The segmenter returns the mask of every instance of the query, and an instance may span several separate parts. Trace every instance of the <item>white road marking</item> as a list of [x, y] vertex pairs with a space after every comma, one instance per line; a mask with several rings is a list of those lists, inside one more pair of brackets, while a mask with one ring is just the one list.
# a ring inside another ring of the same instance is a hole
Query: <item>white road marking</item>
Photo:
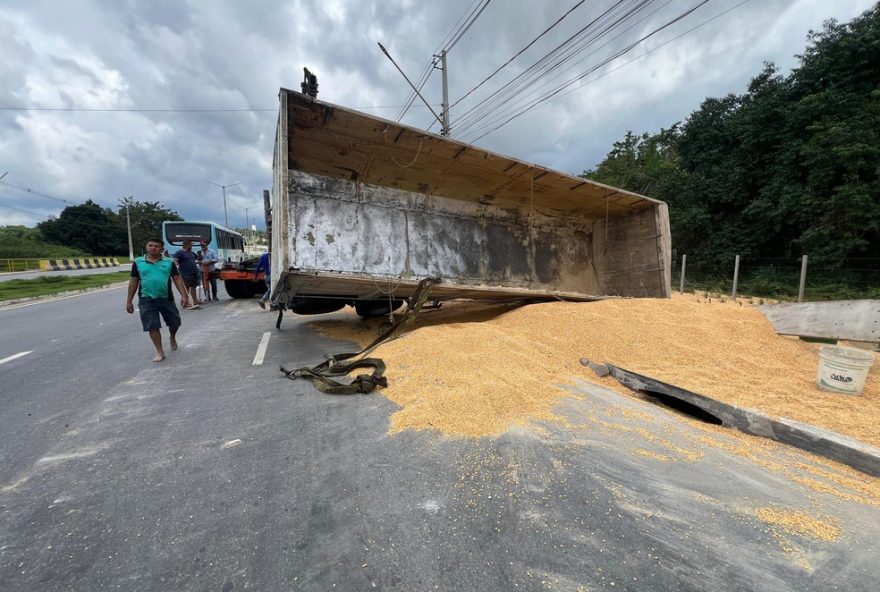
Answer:
[[26, 351], [18, 353], [0, 360], [0, 365], [4, 364], [5, 363], [19, 358], [29, 354], [30, 352], [31, 354], [33, 350], [29, 351]]
[[36, 464], [43, 464], [69, 460], [93, 456], [107, 447], [105, 446], [100, 446], [98, 447], [72, 451], [70, 453], [46, 456], [39, 459]]
[[271, 332], [264, 332], [252, 364], [254, 366], [258, 365], [262, 365], [267, 348]]

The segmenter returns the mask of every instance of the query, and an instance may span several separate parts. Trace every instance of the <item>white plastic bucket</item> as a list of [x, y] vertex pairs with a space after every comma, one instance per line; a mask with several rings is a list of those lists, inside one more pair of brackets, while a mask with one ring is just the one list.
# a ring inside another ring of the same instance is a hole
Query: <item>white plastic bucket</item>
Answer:
[[868, 351], [858, 349], [834, 346], [823, 346], [819, 353], [819, 362], [817, 374], [817, 387], [823, 391], [856, 395], [862, 392], [868, 372], [874, 362], [874, 354]]

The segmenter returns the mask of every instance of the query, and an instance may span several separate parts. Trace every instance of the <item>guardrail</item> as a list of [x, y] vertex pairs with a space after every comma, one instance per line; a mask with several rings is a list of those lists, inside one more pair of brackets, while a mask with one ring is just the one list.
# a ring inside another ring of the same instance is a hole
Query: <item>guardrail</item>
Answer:
[[116, 258], [108, 257], [89, 257], [87, 258], [76, 258], [40, 259], [40, 269], [44, 271], [51, 271], [100, 268], [115, 267], [120, 265]]
[[0, 258], [0, 273], [32, 271], [53, 271], [115, 267], [121, 265], [116, 257], [77, 257], [75, 258]]
[[40, 258], [7, 258], [5, 259], [0, 259], [0, 272], [12, 272], [21, 271], [40, 270]]

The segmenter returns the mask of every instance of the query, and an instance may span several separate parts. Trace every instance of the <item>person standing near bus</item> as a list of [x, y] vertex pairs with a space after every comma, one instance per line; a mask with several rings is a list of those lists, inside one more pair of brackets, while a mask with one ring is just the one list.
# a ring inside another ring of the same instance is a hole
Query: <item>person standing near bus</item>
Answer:
[[[204, 279], [203, 283], [206, 297], [206, 299], [211, 299], [218, 302], [217, 291], [217, 281], [215, 277], [211, 277], [211, 272], [215, 271], [215, 265], [218, 260], [217, 255], [213, 250], [209, 249], [207, 241], [202, 240], [200, 244], [201, 248], [199, 254], [201, 257], [200, 262]], [[211, 290], [209, 295], [209, 284]]]
[[196, 254], [192, 252], [192, 240], [184, 240], [182, 244], [182, 249], [178, 250], [173, 257], [176, 261], [185, 286], [189, 292], [192, 304], [189, 307], [183, 306], [190, 309], [198, 308], [198, 305], [202, 303], [197, 297], [196, 290], [200, 282], [200, 274]]
[[258, 303], [261, 308], [265, 310], [265, 303], [271, 298], [271, 279], [270, 254], [268, 252], [262, 254], [255, 270], [254, 281], [258, 280], [258, 275], [261, 270], [265, 271], [264, 279], [266, 286], [266, 291], [260, 299]]
[[170, 348], [173, 352], [178, 349], [176, 335], [181, 324], [181, 318], [174, 301], [171, 289], [172, 279], [181, 296], [181, 303], [184, 308], [188, 305], [187, 291], [182, 281], [178, 270], [171, 259], [162, 255], [163, 243], [161, 239], [150, 238], [146, 244], [146, 255], [138, 258], [133, 261], [127, 296], [126, 311], [130, 314], [134, 313], [133, 298], [136, 292], [139, 297], [139, 309], [143, 330], [148, 333], [156, 351], [154, 362], [162, 362], [165, 358], [165, 353], [162, 345], [160, 315], [170, 332]]

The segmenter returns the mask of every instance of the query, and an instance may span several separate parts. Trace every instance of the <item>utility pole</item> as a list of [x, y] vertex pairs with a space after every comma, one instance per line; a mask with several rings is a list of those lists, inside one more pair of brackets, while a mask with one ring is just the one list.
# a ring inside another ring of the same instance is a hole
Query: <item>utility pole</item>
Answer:
[[228, 229], [229, 227], [227, 210], [226, 197], [226, 188], [233, 187], [241, 184], [237, 183], [226, 185], [222, 185], [209, 181], [208, 183], [216, 186], [222, 189], [223, 196], [224, 214], [224, 219], [225, 225]]
[[134, 256], [132, 238], [130, 217], [129, 208], [129, 204], [133, 196], [129, 196], [124, 198], [124, 202], [126, 211], [127, 225], [128, 236], [129, 256], [129, 260], [132, 261], [134, 260]]
[[417, 95], [423, 102], [430, 111], [437, 121], [444, 125], [442, 120], [433, 109], [431, 106], [424, 98], [417, 87], [413, 84], [403, 71], [392, 58], [384, 46], [380, 43], [378, 43], [381, 50], [392, 63]]
[[449, 105], [448, 89], [447, 70], [447, 53], [445, 49], [440, 52], [442, 79], [442, 109], [441, 113], [442, 119], [442, 124], [441, 135], [445, 136], [449, 136], [451, 132], [450, 126]]

